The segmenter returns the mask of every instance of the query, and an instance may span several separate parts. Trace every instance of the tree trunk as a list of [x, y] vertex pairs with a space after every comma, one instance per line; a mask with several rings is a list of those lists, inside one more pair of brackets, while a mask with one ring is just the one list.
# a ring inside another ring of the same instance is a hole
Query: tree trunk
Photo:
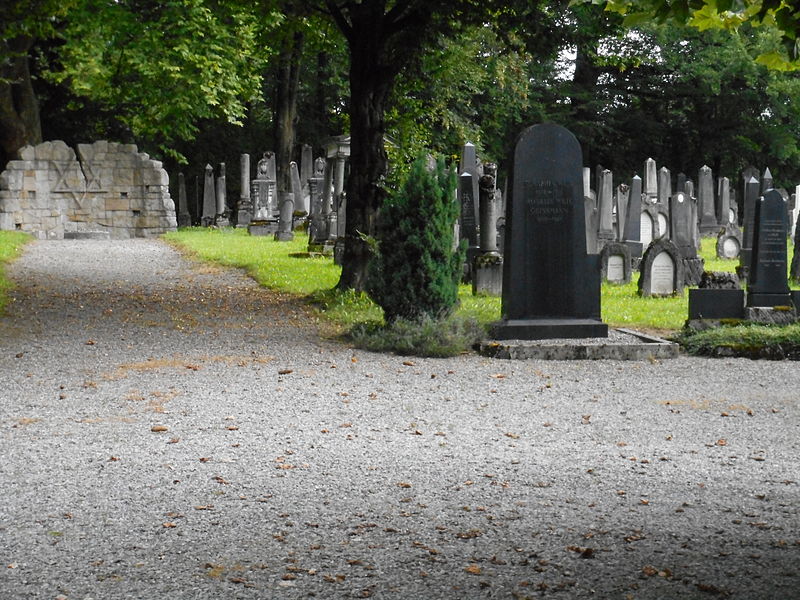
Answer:
[[6, 43], [15, 55], [0, 67], [0, 171], [8, 161], [18, 156], [19, 149], [28, 144], [37, 144], [42, 141], [41, 126], [37, 101], [32, 85], [28, 61], [28, 52], [33, 44], [33, 39], [20, 37]]
[[295, 141], [300, 64], [304, 39], [302, 32], [295, 32], [291, 37], [287, 37], [284, 41], [279, 56], [279, 63], [276, 83], [275, 104], [274, 136], [276, 147], [275, 151], [276, 163], [277, 189], [280, 194], [290, 191], [290, 172], [289, 165], [292, 159], [292, 154]]
[[382, 186], [388, 164], [388, 158], [384, 146], [385, 124], [384, 118], [386, 105], [396, 76], [396, 69], [385, 65], [386, 41], [378, 32], [356, 37], [350, 41], [351, 58], [350, 73], [350, 104], [349, 108], [351, 145], [350, 171], [346, 186], [346, 221], [345, 244], [342, 273], [337, 285], [338, 289], [352, 289], [363, 292], [366, 285], [367, 268], [370, 258], [370, 248], [361, 235], [375, 236], [378, 212], [384, 200], [385, 192]]

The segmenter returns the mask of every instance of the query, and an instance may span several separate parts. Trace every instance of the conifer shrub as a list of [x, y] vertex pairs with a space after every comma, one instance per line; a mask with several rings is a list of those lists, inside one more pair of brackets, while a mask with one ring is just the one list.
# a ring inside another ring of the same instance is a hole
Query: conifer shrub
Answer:
[[417, 321], [425, 318], [444, 319], [451, 314], [458, 301], [458, 288], [464, 257], [463, 243], [454, 250], [453, 228], [459, 213], [459, 205], [453, 200], [456, 183], [455, 173], [448, 173], [443, 158], [438, 160], [434, 169], [430, 170], [425, 159], [421, 158], [414, 162], [406, 178], [397, 191], [390, 195], [381, 210], [377, 230], [377, 243], [368, 273], [367, 292], [382, 309], [386, 323], [390, 326], [399, 319]]

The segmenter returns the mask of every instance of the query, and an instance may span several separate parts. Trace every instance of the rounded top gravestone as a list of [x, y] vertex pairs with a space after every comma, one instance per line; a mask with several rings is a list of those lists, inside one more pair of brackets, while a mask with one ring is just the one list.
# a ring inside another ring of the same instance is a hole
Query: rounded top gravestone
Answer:
[[[510, 336], [534, 339], [545, 337], [607, 337], [607, 326], [600, 322], [600, 278], [599, 257], [586, 251], [585, 211], [583, 195], [582, 154], [578, 140], [566, 128], [553, 124], [542, 124], [527, 128], [519, 135], [514, 153], [511, 180], [511, 192], [506, 209], [505, 255], [502, 306], [503, 321], [495, 328], [495, 334], [510, 340]], [[542, 320], [559, 321], [545, 324]]]

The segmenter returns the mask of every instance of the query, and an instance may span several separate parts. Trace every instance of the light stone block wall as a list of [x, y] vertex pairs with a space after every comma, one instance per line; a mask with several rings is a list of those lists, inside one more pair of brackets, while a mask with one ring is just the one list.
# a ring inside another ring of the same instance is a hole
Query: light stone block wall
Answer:
[[0, 229], [26, 231], [41, 239], [63, 239], [65, 234], [106, 233], [111, 239], [126, 239], [136, 237], [152, 237], [176, 229], [177, 224], [174, 203], [169, 194], [167, 174], [159, 161], [151, 160], [146, 153], [140, 153], [135, 145], [99, 141], [92, 144], [78, 144], [78, 155], [61, 140], [22, 148], [19, 160], [10, 161], [0, 176]]

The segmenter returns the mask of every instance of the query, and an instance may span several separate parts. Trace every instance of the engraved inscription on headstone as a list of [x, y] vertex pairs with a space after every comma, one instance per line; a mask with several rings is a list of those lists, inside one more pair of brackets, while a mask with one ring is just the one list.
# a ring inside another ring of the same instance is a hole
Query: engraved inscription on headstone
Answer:
[[675, 289], [674, 280], [675, 282], [675, 263], [672, 257], [666, 252], [661, 252], [653, 260], [651, 280], [651, 292], [656, 295], [668, 295], [674, 293]]
[[642, 243], [645, 247], [651, 243], [653, 239], [653, 223], [652, 219], [648, 213], [642, 211], [640, 219], [640, 238]]
[[620, 255], [612, 255], [608, 257], [607, 272], [607, 280], [611, 282], [621, 282], [625, 280], [624, 263], [624, 256]]

